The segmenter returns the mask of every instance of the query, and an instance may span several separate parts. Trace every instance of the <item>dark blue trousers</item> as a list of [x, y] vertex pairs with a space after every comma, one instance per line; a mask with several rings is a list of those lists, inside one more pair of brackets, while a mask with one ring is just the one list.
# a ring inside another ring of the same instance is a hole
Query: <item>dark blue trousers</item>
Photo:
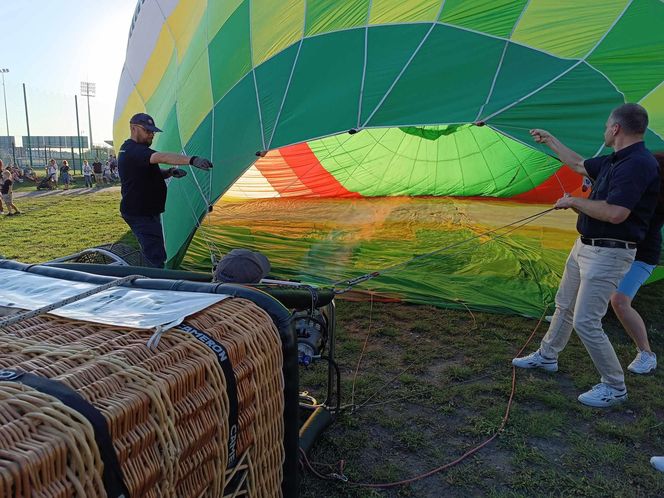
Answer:
[[140, 244], [143, 257], [150, 266], [158, 268], [164, 268], [167, 255], [166, 254], [160, 215], [148, 216], [139, 216], [122, 214], [122, 217], [129, 226]]

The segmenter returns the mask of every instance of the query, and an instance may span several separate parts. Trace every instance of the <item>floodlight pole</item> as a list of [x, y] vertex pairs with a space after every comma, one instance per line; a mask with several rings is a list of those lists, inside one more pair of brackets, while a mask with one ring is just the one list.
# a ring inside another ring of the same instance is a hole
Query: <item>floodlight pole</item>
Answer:
[[5, 82], [5, 73], [9, 73], [9, 69], [5, 68], [0, 68], [0, 72], [2, 75], [3, 94], [4, 100], [5, 113], [6, 123], [7, 134], [8, 138], [10, 136], [8, 120], [8, 113], [6, 97]]
[[77, 131], [77, 135], [79, 154], [79, 164], [81, 168], [81, 172], [82, 170], [82, 150], [81, 137], [79, 123], [79, 115], [78, 108], [77, 95], [75, 95], [75, 105], [76, 115]]
[[[9, 126], [8, 119], [8, 111], [6, 98], [5, 79], [5, 73], [9, 72], [9, 68], [0, 68], [0, 74], [2, 74], [2, 79], [3, 93], [5, 113], [7, 134], [8, 139], [10, 136]], [[12, 150], [13, 164], [16, 165], [15, 146], [14, 141], [12, 138]]]
[[[28, 142], [28, 150], [30, 163], [30, 167], [33, 168], [32, 148], [29, 124], [29, 117], [28, 112], [27, 97], [25, 83], [22, 84], [23, 87], [24, 101], [26, 117], [27, 132]], [[25, 148], [25, 143], [24, 146]]]
[[96, 84], [92, 82], [81, 82], [81, 95], [87, 97], [87, 103], [89, 123], [90, 150], [92, 155], [94, 153], [93, 148], [92, 128], [91, 124], [90, 101], [90, 97], [95, 97], [96, 89]]

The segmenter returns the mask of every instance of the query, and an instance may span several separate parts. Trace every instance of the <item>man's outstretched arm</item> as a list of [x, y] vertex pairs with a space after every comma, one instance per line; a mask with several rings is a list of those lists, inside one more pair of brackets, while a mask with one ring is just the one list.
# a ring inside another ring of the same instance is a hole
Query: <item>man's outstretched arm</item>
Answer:
[[191, 165], [200, 169], [207, 170], [211, 169], [213, 166], [211, 162], [207, 159], [196, 156], [188, 156], [175, 153], [161, 152], [154, 152], [150, 158], [150, 164], [156, 164], [181, 165]]
[[531, 129], [530, 132], [531, 135], [537, 143], [542, 143], [548, 146], [558, 157], [562, 162], [581, 175], [588, 176], [588, 174], [584, 166], [584, 158], [580, 155], [566, 146], [561, 142], [557, 138], [547, 131], [542, 129]]

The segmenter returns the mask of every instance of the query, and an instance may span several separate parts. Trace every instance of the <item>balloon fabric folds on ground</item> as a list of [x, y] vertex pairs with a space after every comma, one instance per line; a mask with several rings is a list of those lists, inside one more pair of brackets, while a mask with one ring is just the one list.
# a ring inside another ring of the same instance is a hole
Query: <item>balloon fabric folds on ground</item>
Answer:
[[521, 228], [509, 227], [487, 235], [481, 235], [503, 226], [503, 219], [523, 218], [541, 211], [541, 206], [505, 201], [483, 201], [443, 198], [414, 198], [401, 197], [368, 199], [274, 199], [246, 202], [220, 202], [194, 238], [183, 264], [186, 269], [208, 271], [211, 245], [223, 253], [236, 246], [253, 247], [270, 258], [273, 274], [286, 278], [324, 285], [400, 265], [411, 258], [455, 244], [460, 245], [386, 271], [379, 277], [355, 289], [378, 293], [377, 299], [394, 299], [463, 309], [470, 308], [535, 316], [541, 315], [543, 307], [551, 305], [568, 250], [576, 235], [572, 228], [565, 230], [558, 227], [571, 225], [572, 213], [560, 212], [541, 218]]
[[[209, 172], [189, 168], [187, 177], [169, 183], [164, 229], [169, 266], [202, 266], [203, 245], [195, 234], [202, 222], [223, 239], [223, 249], [243, 246], [266, 251], [285, 274], [304, 274], [327, 282], [335, 275], [355, 275], [361, 265], [345, 267], [339, 257], [337, 271], [313, 266], [289, 267], [287, 254], [311, 252], [323, 239], [329, 252], [337, 230], [347, 233], [335, 220], [349, 209], [394, 210], [391, 201], [359, 202], [373, 197], [424, 197], [424, 201], [410, 201], [409, 208], [430, 204], [429, 197], [472, 197], [492, 197], [548, 204], [566, 192], [577, 193], [582, 181], [530, 138], [529, 128], [545, 128], [586, 158], [605, 153], [601, 136], [610, 110], [625, 102], [639, 102], [651, 115], [645, 143], [652, 150], [664, 150], [664, 36], [661, 29], [664, 4], [656, 0], [611, 0], [607, 2], [474, 0], [147, 0], [138, 2], [128, 39], [127, 56], [118, 90], [114, 121], [114, 142], [120, 144], [127, 137], [129, 117], [138, 112], [149, 112], [164, 132], [156, 134], [154, 148], [210, 158], [216, 167]], [[440, 298], [452, 279], [444, 271], [465, 273], [468, 285], [444, 297], [487, 308], [531, 313], [552, 301], [550, 295], [562, 268], [561, 255], [574, 237], [573, 215], [543, 228], [528, 228], [478, 248], [464, 265], [454, 268], [421, 265], [419, 273], [387, 275], [378, 285], [398, 287], [411, 278], [419, 284], [391, 290], [421, 303]], [[477, 232], [451, 218], [427, 225], [422, 214], [414, 213], [423, 232], [398, 232], [415, 246], [391, 245], [381, 238], [335, 251], [372, 254], [361, 269], [370, 271]], [[228, 199], [274, 199], [269, 207], [285, 214], [279, 219], [269, 215], [247, 227], [218, 212], [236, 205], [217, 202], [225, 193]], [[507, 224], [543, 208], [505, 210], [501, 208], [478, 209], [475, 230]], [[292, 214], [314, 205], [311, 198], [336, 199], [311, 209], [311, 223], [332, 230], [321, 236], [291, 235], [302, 228]], [[509, 288], [529, 280], [534, 287], [519, 289], [519, 295], [541, 297], [506, 305]], [[551, 270], [550, 277], [520, 277], [544, 261]], [[493, 299], [480, 298], [476, 288], [495, 287]], [[315, 211], [329, 215], [331, 205], [339, 206], [331, 218], [313, 219]], [[440, 280], [427, 284], [419, 276], [440, 273]], [[279, 253], [284, 239], [292, 241], [286, 254]], [[542, 248], [555, 239], [556, 255]], [[380, 251], [391, 251], [389, 262]], [[204, 219], [215, 205], [211, 221]], [[505, 217], [481, 217], [495, 212]], [[470, 265], [473, 272], [459, 270]]]

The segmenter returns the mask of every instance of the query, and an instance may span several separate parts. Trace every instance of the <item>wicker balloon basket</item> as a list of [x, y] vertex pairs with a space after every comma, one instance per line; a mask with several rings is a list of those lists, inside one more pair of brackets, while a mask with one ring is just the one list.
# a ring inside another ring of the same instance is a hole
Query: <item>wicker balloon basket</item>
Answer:
[[[185, 325], [164, 333], [155, 347], [146, 346], [153, 332], [69, 320], [47, 315], [28, 319], [0, 330], [0, 376], [8, 380], [0, 380], [0, 497], [122, 497], [272, 497], [280, 496], [284, 455], [282, 351], [278, 333], [268, 314], [249, 300], [230, 297], [186, 319]], [[82, 398], [78, 404], [65, 402], [50, 388], [59, 386], [72, 398]], [[81, 406], [87, 406], [103, 420], [97, 425]], [[35, 388], [28, 380], [38, 379]]]

